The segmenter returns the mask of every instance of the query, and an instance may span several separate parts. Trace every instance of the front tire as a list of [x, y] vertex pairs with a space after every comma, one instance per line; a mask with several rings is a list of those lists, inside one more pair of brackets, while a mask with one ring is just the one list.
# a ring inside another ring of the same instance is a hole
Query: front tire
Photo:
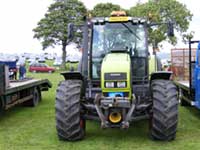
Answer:
[[57, 89], [56, 98], [56, 102], [55, 106], [56, 112], [56, 127], [58, 136], [60, 140], [75, 141], [83, 139], [83, 138], [85, 134], [85, 120], [81, 118], [81, 110], [80, 101], [81, 91], [82, 81], [78, 80], [67, 80], [60, 82], [60, 83]]
[[174, 140], [176, 136], [176, 133], [178, 121], [178, 104], [177, 91], [176, 86], [171, 82], [173, 81], [163, 80], [154, 80], [156, 81], [152, 81], [152, 85], [151, 86], [153, 103], [152, 114], [150, 120], [150, 134], [153, 139], [158, 140], [167, 141]]

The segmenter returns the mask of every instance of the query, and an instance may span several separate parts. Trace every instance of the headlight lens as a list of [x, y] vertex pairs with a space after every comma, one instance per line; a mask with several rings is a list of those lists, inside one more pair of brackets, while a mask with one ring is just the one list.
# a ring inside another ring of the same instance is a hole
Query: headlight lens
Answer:
[[106, 82], [105, 87], [108, 88], [114, 88], [114, 82]]
[[125, 88], [126, 86], [126, 82], [117, 82], [117, 87], [120, 88]]

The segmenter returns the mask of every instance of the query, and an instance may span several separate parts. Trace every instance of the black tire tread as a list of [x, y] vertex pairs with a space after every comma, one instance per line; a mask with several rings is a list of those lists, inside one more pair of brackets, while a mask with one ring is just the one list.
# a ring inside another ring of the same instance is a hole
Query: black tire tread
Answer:
[[83, 128], [81, 128], [80, 123], [80, 97], [82, 81], [78, 80], [67, 80], [65, 81], [61, 81], [58, 86], [56, 96], [56, 102], [55, 106], [56, 112], [56, 127], [58, 136], [60, 140], [75, 141], [83, 139], [85, 132]]
[[152, 81], [152, 87], [151, 85], [153, 103], [152, 114], [151, 126], [150, 133], [152, 138], [156, 140], [169, 141], [174, 140], [176, 136], [176, 133], [178, 121], [178, 106], [177, 91], [176, 86], [171, 82], [173, 81], [165, 80], [154, 80], [156, 81]]
[[25, 106], [32, 107], [36, 107], [41, 100], [41, 92], [39, 88], [34, 88], [33, 91], [33, 98], [29, 100], [24, 102], [23, 105]]
[[2, 97], [0, 97], [0, 116], [3, 115], [4, 111], [5, 111], [5, 107], [4, 102]]

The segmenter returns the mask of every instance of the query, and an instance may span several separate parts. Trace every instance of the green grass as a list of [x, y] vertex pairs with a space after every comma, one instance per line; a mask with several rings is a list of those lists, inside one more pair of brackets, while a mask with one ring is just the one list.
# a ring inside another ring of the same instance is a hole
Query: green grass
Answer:
[[34, 108], [29, 108], [20, 106], [12, 108], [5, 113], [3, 117], [0, 118], [0, 150], [69, 150], [94, 150], [92, 149], [101, 150], [122, 149], [127, 150], [131, 149], [136, 150], [183, 150], [200, 149], [200, 112], [196, 109], [190, 107], [190, 108], [179, 107], [179, 122], [178, 126], [177, 137], [175, 141], [169, 142], [159, 142], [151, 141], [148, 137], [148, 121], [141, 121], [133, 123], [131, 127], [127, 130], [113, 129], [108, 129], [104, 130], [100, 129], [100, 124], [96, 122], [88, 121], [87, 123], [86, 136], [83, 141], [75, 142], [64, 142], [58, 140], [56, 131], [55, 126], [55, 111], [54, 107], [55, 103], [55, 92], [59, 81], [63, 80], [63, 77], [59, 75], [59, 71], [51, 74], [45, 73], [32, 74], [28, 73], [27, 76], [33, 76], [37, 78], [48, 78], [52, 82], [53, 86], [48, 92], [42, 92], [43, 99], [39, 106]]

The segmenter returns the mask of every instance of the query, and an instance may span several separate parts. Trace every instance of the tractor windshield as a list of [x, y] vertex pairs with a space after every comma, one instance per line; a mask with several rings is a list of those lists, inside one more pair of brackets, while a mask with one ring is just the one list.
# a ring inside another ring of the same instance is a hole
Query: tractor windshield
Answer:
[[141, 25], [135, 25], [130, 22], [126, 22], [128, 23], [109, 23], [94, 25], [93, 30], [92, 52], [92, 74], [93, 78], [99, 78], [100, 69], [100, 65], [103, 58], [106, 54], [113, 50], [130, 51], [131, 57], [147, 57], [146, 37], [144, 25], [140, 24]]
[[106, 54], [114, 49], [118, 49], [122, 50], [126, 49], [133, 52], [131, 54], [140, 57], [145, 57], [146, 55], [146, 46], [145, 33], [144, 26], [142, 25], [133, 25], [133, 24], [129, 22], [130, 23], [107, 23], [103, 25], [94, 25], [93, 36], [93, 42], [92, 49], [93, 55], [94, 57], [98, 57]]

